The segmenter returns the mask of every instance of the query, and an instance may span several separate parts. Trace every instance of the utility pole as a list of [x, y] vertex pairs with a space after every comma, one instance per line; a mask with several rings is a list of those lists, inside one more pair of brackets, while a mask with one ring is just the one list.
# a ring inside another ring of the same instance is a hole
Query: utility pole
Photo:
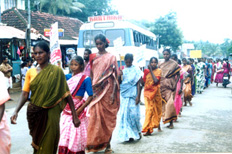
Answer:
[[0, 5], [0, 25], [1, 23], [1, 3]]
[[27, 0], [28, 4], [28, 23], [26, 33], [26, 43], [27, 47], [25, 55], [25, 58], [27, 58], [27, 54], [31, 53], [30, 52], [31, 46], [31, 34], [30, 36], [31, 32], [31, 15], [30, 4], [30, 0]]

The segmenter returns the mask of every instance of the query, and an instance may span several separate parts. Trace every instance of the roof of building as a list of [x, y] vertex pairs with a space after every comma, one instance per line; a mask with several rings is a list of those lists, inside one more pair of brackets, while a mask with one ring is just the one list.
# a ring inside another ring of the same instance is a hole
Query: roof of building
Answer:
[[[64, 29], [64, 36], [59, 38], [59, 39], [64, 40], [77, 40], [79, 33], [80, 26], [84, 23], [83, 22], [75, 18], [66, 17], [62, 16], [55, 16], [51, 14], [37, 11], [38, 12], [31, 12], [31, 27], [35, 32], [36, 33], [44, 34], [44, 29], [49, 29], [53, 23], [58, 22], [58, 27], [62, 29]], [[21, 30], [26, 31], [27, 25], [27, 17], [28, 19], [27, 11], [23, 10], [20, 10], [16, 8], [12, 8], [12, 9], [5, 10], [2, 14], [2, 22], [7, 24], [7, 26], [11, 26]]]
[[[15, 28], [11, 26], [1, 25], [0, 23], [0, 39], [11, 39], [15, 38], [20, 39], [25, 39], [26, 35], [26, 32], [23, 31], [19, 29]], [[31, 38], [32, 40], [36, 40], [41, 38], [45, 40], [46, 40], [50, 41], [49, 40], [40, 34], [31, 33]]]

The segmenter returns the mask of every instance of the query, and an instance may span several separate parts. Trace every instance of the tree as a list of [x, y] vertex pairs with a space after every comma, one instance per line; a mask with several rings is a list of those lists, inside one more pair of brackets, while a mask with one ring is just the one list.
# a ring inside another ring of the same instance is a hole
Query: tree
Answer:
[[170, 12], [170, 13], [166, 15], [163, 17], [158, 18], [154, 23], [146, 24], [150, 29], [152, 32], [156, 34], [159, 38], [159, 44], [164, 46], [165, 47], [169, 47], [173, 50], [175, 51], [179, 49], [179, 46], [181, 46], [183, 41], [183, 35], [180, 29], [178, 28], [176, 18], [176, 13], [174, 12]]
[[[31, 7], [31, 11], [35, 11], [46, 12], [55, 15], [67, 15], [65, 16], [72, 14], [70, 13], [82, 12], [82, 8], [86, 7], [81, 3], [76, 0], [55, 0], [57, 1], [51, 0], [30, 0]], [[27, 0], [25, 4], [26, 6], [26, 10], [28, 9], [27, 6]]]
[[230, 38], [225, 38], [227, 39], [224, 39], [224, 43], [223, 43], [220, 45], [221, 51], [224, 57], [229, 57], [230, 53], [232, 53], [232, 40], [228, 39]]
[[71, 14], [72, 17], [75, 17], [81, 20], [82, 21], [86, 22], [90, 16], [103, 15], [109, 15], [118, 14], [118, 11], [113, 9], [113, 7], [111, 5], [111, 0], [79, 0], [79, 2], [85, 5], [85, 8], [82, 9], [82, 12], [74, 13]]
[[85, 7], [83, 4], [76, 1], [70, 0], [55, 0], [57, 1], [51, 0], [40, 0], [40, 12], [46, 12], [56, 15], [63, 15], [79, 12], [83, 11], [81, 9]]
[[[98, 1], [92, 0], [55, 0], [57, 1], [51, 0], [30, 0], [31, 4], [31, 10], [33, 11], [37, 11], [50, 13], [56, 15], [60, 15], [67, 16], [80, 19], [80, 20], [86, 22], [89, 16], [100, 15], [109, 15], [118, 14], [118, 11], [114, 9], [111, 5], [111, 0], [96, 0]], [[27, 0], [26, 2], [26, 10], [27, 8]]]
[[218, 44], [212, 43], [208, 41], [204, 42], [205, 41], [197, 41], [199, 42], [194, 42], [195, 49], [198, 50], [202, 50], [202, 52], [203, 56], [214, 57], [218, 57], [222, 56], [221, 49], [220, 50], [220, 45]]

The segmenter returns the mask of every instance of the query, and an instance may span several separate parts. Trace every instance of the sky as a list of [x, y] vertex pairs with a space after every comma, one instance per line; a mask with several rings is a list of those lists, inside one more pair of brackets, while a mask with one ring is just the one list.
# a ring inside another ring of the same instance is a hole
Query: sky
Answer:
[[114, 8], [118, 10], [120, 15], [122, 15], [127, 19], [143, 20], [154, 21], [161, 16], [165, 16], [167, 14], [172, 11], [177, 13], [177, 19], [178, 27], [182, 30], [185, 40], [192, 41], [208, 41], [214, 43], [223, 43], [224, 39], [228, 38], [232, 39], [232, 0], [112, 0], [112, 4]]

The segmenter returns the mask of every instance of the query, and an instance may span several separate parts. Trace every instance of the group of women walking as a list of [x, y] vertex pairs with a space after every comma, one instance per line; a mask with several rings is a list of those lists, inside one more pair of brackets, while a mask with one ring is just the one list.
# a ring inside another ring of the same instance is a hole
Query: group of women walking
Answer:
[[31, 137], [32, 135], [32, 146], [36, 154], [54, 154], [58, 152], [60, 154], [94, 152], [105, 150], [105, 153], [113, 153], [110, 144], [112, 133], [116, 125], [116, 119], [120, 104], [119, 85], [118, 78], [119, 72], [117, 64], [116, 57], [104, 50], [110, 45], [105, 36], [100, 34], [96, 36], [94, 41], [99, 52], [95, 54], [91, 54], [89, 58], [91, 71], [90, 76], [85, 75], [84, 71], [84, 62], [81, 56], [73, 57], [70, 62], [70, 74], [65, 75], [60, 67], [49, 64], [50, 53], [48, 44], [42, 41], [35, 45], [33, 54], [38, 64], [36, 68], [29, 69], [26, 74], [25, 81], [22, 93], [15, 111], [11, 117], [11, 123], [16, 124], [18, 113], [27, 100], [30, 91], [31, 93], [31, 99], [27, 109], [27, 118]]
[[[109, 42], [104, 35], [98, 34], [94, 40], [99, 53], [89, 55], [89, 66], [91, 71], [89, 77], [83, 72], [85, 66], [84, 61], [80, 56], [73, 57], [70, 62], [70, 74], [64, 75], [62, 69], [49, 63], [50, 55], [49, 47], [47, 43], [42, 41], [35, 45], [34, 50], [34, 55], [38, 64], [36, 68], [31, 68], [26, 72], [24, 87], [17, 106], [11, 118], [11, 123], [16, 124], [18, 113], [27, 100], [30, 92], [31, 92], [30, 102], [27, 108], [27, 117], [34, 153], [41, 154], [54, 154], [58, 152], [60, 154], [73, 154], [89, 152], [96, 152], [104, 150], [105, 153], [113, 153], [110, 143], [113, 131], [117, 126], [115, 134], [120, 142], [139, 140], [144, 136], [151, 135], [156, 127], [160, 133], [161, 129], [160, 124], [162, 118], [163, 124], [170, 123], [167, 127], [171, 129], [174, 127], [173, 123], [181, 115], [182, 105], [192, 104], [191, 99], [195, 93], [195, 89], [199, 90], [202, 85], [195, 81], [196, 69], [193, 62], [189, 64], [187, 59], [182, 59], [183, 65], [178, 60], [176, 55], [171, 55], [170, 49], [165, 49], [163, 52], [164, 61], [160, 62], [156, 57], [151, 57], [149, 62], [148, 69], [142, 70], [133, 65], [133, 54], [126, 54], [124, 59], [126, 66], [118, 68], [116, 57], [105, 50], [109, 46]], [[141, 91], [144, 86], [144, 98], [146, 111], [143, 126], [140, 122], [140, 103]], [[196, 82], [198, 88], [194, 87]], [[0, 101], [0, 105], [4, 104]], [[198, 74], [202, 72], [198, 71]]]

